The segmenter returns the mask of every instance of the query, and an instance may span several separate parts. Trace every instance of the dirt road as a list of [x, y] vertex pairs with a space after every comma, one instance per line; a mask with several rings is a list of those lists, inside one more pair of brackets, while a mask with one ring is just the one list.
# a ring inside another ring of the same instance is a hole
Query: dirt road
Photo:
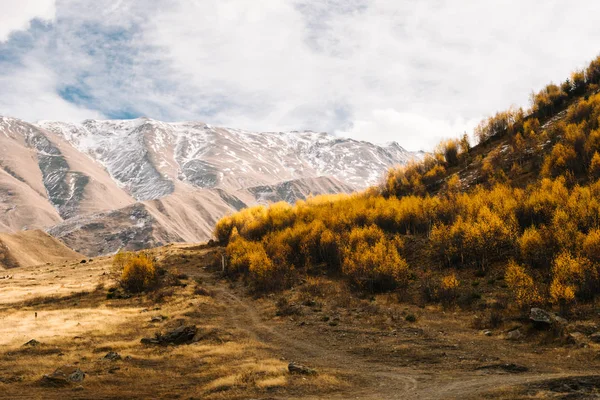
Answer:
[[[210, 289], [216, 294], [215, 298], [224, 305], [227, 312], [226, 319], [228, 325], [247, 332], [253, 339], [263, 343], [282, 359], [304, 363], [310, 366], [347, 379], [353, 385], [348, 389], [332, 394], [328, 394], [326, 398], [349, 399], [457, 399], [480, 398], [485, 393], [505, 387], [510, 387], [559, 378], [585, 376], [590, 371], [571, 371], [567, 373], [527, 372], [521, 374], [468, 372], [448, 369], [442, 372], [392, 366], [388, 360], [378, 361], [352, 353], [349, 348], [332, 347], [319, 333], [296, 324], [276, 321], [260, 312], [255, 300], [221, 282], [213, 280], [207, 272], [192, 271], [195, 277], [211, 282]], [[319, 396], [303, 397], [302, 398], [324, 398]]]

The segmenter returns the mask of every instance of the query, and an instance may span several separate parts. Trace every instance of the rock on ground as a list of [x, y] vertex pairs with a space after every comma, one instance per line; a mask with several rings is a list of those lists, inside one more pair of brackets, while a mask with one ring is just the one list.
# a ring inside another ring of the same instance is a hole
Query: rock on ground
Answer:
[[297, 363], [291, 362], [288, 366], [288, 371], [292, 374], [312, 375], [316, 375], [317, 374], [316, 370]]
[[156, 334], [155, 338], [145, 338], [141, 339], [141, 343], [146, 344], [166, 345], [171, 344], [183, 344], [191, 342], [194, 338], [197, 332], [197, 327], [193, 325], [188, 326], [182, 325], [174, 330], [167, 333], [163, 335], [159, 333]]
[[61, 387], [68, 386], [74, 383], [82, 382], [85, 378], [85, 374], [82, 370], [75, 366], [71, 365], [64, 365], [64, 366], [57, 368], [53, 373], [42, 376], [41, 383], [43, 386], [56, 387]]

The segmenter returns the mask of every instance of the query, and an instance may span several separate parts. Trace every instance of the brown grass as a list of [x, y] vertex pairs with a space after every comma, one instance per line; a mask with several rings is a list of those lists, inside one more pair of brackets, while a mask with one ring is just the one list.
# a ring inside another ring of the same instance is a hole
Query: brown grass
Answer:
[[[277, 296], [256, 299], [244, 295], [237, 287], [203, 270], [203, 260], [209, 259], [202, 248], [198, 257], [186, 249], [186, 262], [180, 265], [179, 247], [171, 246], [155, 251], [164, 267], [177, 266], [179, 273], [189, 275], [188, 285], [171, 287], [172, 293], [157, 304], [152, 296], [142, 294], [126, 299], [106, 300], [106, 291], [114, 284], [103, 275], [109, 260], [99, 259], [88, 265], [65, 264], [46, 266], [40, 270], [18, 269], [7, 291], [0, 291], [0, 378], [1, 398], [170, 398], [235, 399], [260, 398], [388, 398], [400, 393], [413, 393], [413, 398], [468, 397], [499, 387], [505, 377], [489, 372], [477, 372], [481, 366], [512, 362], [528, 367], [527, 376], [534, 380], [558, 373], [577, 372], [581, 364], [593, 368], [600, 366], [595, 355], [600, 346], [588, 341], [588, 348], [563, 344], [542, 332], [522, 328], [525, 338], [517, 343], [503, 340], [505, 330], [524, 323], [503, 307], [494, 306], [506, 289], [494, 282], [487, 284], [494, 271], [484, 278], [469, 276], [467, 271], [459, 271], [457, 278], [467, 286], [476, 279], [483, 298], [470, 308], [444, 308], [439, 304], [422, 306], [400, 301], [394, 293], [363, 297], [349, 289], [345, 282], [333, 279], [313, 278]], [[44, 388], [38, 384], [40, 377], [65, 364], [76, 364], [87, 374], [82, 391]], [[175, 328], [182, 324], [195, 324], [198, 328], [198, 342], [179, 346], [142, 346], [139, 339]], [[292, 360], [317, 369], [317, 376], [289, 375], [286, 365]], [[280, 296], [297, 305], [301, 313], [276, 317], [276, 302]], [[597, 315], [590, 315], [571, 325], [583, 333], [581, 339], [594, 332]], [[450, 382], [474, 380], [478, 381], [477, 389], [455, 389]], [[102, 359], [108, 351], [117, 351], [124, 359], [115, 362]], [[506, 381], [507, 393], [525, 393], [512, 381]], [[30, 338], [42, 342], [38, 347], [22, 347]], [[408, 299], [418, 298], [418, 288], [410, 288]], [[482, 329], [493, 329], [491, 338], [482, 334]], [[480, 325], [474, 326], [473, 315], [481, 316]], [[152, 323], [151, 318], [160, 315], [168, 318]], [[211, 295], [196, 291], [198, 283]]]

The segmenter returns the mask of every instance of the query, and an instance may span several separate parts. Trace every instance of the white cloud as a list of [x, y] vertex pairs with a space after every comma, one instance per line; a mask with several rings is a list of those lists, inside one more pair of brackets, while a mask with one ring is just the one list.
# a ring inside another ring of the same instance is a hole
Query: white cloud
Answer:
[[349, 129], [336, 131], [339, 135], [352, 137], [361, 140], [381, 143], [395, 141], [401, 136], [401, 146], [411, 150], [417, 150], [421, 148], [432, 148], [444, 138], [455, 137], [462, 133], [470, 133], [479, 121], [475, 119], [467, 121], [460, 118], [453, 121], [426, 118], [421, 115], [397, 111], [393, 109], [378, 109], [373, 111], [363, 119], [357, 119]]
[[145, 40], [162, 49], [173, 71], [208, 99], [223, 96], [235, 102], [236, 107], [225, 107], [212, 117], [214, 122], [254, 129], [297, 129], [334, 130], [357, 138], [380, 141], [395, 140], [410, 148], [430, 148], [439, 137], [460, 135], [485, 116], [514, 104], [526, 106], [529, 93], [552, 80], [565, 78], [572, 69], [588, 61], [599, 52], [600, 31], [593, 20], [600, 5], [592, 1], [580, 2], [553, 1], [542, 7], [532, 1], [479, 2], [424, 1], [420, 2], [371, 0], [315, 2], [267, 1], [260, 8], [243, 0], [175, 1], [175, 5], [153, 17], [145, 29]]
[[[378, 142], [394, 140], [410, 149], [429, 149], [440, 137], [460, 135], [482, 118], [513, 104], [526, 106], [529, 94], [551, 81], [563, 80], [575, 67], [581, 67], [600, 52], [600, 25], [595, 21], [600, 12], [600, 3], [592, 0], [548, 0], [543, 6], [532, 0], [479, 1], [413, 0], [265, 0], [258, 3], [245, 0], [149, 0], [142, 3], [117, 0], [58, 0], [55, 21], [50, 31], [40, 33], [24, 57], [52, 72], [52, 85], [41, 86], [49, 99], [63, 86], [80, 88], [86, 96], [81, 106], [108, 115], [119, 115], [120, 110], [168, 120], [197, 119], [214, 124], [258, 130], [281, 130], [302, 129], [325, 130]], [[29, 118], [58, 119], [53, 108], [17, 109]], [[0, 113], [6, 114], [14, 94], [23, 92], [13, 85], [13, 89], [0, 92]], [[0, 46], [0, 78], [13, 75], [17, 67], [3, 68]], [[81, 107], [72, 114], [87, 113]]]
[[26, 29], [32, 19], [37, 18], [45, 20], [52, 20], [55, 16], [55, 0], [0, 0], [0, 33], [0, 42], [6, 40], [13, 31]]
[[36, 121], [47, 115], [51, 115], [53, 119], [74, 122], [89, 118], [104, 118], [100, 112], [79, 107], [61, 98], [56, 92], [55, 77], [52, 71], [39, 64], [31, 62], [12, 74], [0, 75], [0, 85], [3, 89], [3, 93], [0, 97], [0, 115], [14, 116], [31, 121]]

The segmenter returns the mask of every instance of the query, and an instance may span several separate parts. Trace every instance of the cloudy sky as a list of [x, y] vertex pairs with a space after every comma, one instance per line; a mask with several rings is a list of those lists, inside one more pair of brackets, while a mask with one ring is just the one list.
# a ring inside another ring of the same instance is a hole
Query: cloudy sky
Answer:
[[78, 121], [88, 118], [132, 118], [144, 116], [167, 121], [199, 120], [218, 125], [254, 130], [309, 130], [324, 131], [376, 142], [396, 141], [411, 150], [428, 149], [442, 137], [455, 136], [470, 130], [480, 119], [513, 104], [527, 106], [530, 92], [552, 81], [563, 81], [573, 69], [584, 66], [600, 52], [600, 2], [593, 0], [546, 1], [528, 0], [195, 0], [0, 0], [0, 114], [32, 121], [47, 119]]

